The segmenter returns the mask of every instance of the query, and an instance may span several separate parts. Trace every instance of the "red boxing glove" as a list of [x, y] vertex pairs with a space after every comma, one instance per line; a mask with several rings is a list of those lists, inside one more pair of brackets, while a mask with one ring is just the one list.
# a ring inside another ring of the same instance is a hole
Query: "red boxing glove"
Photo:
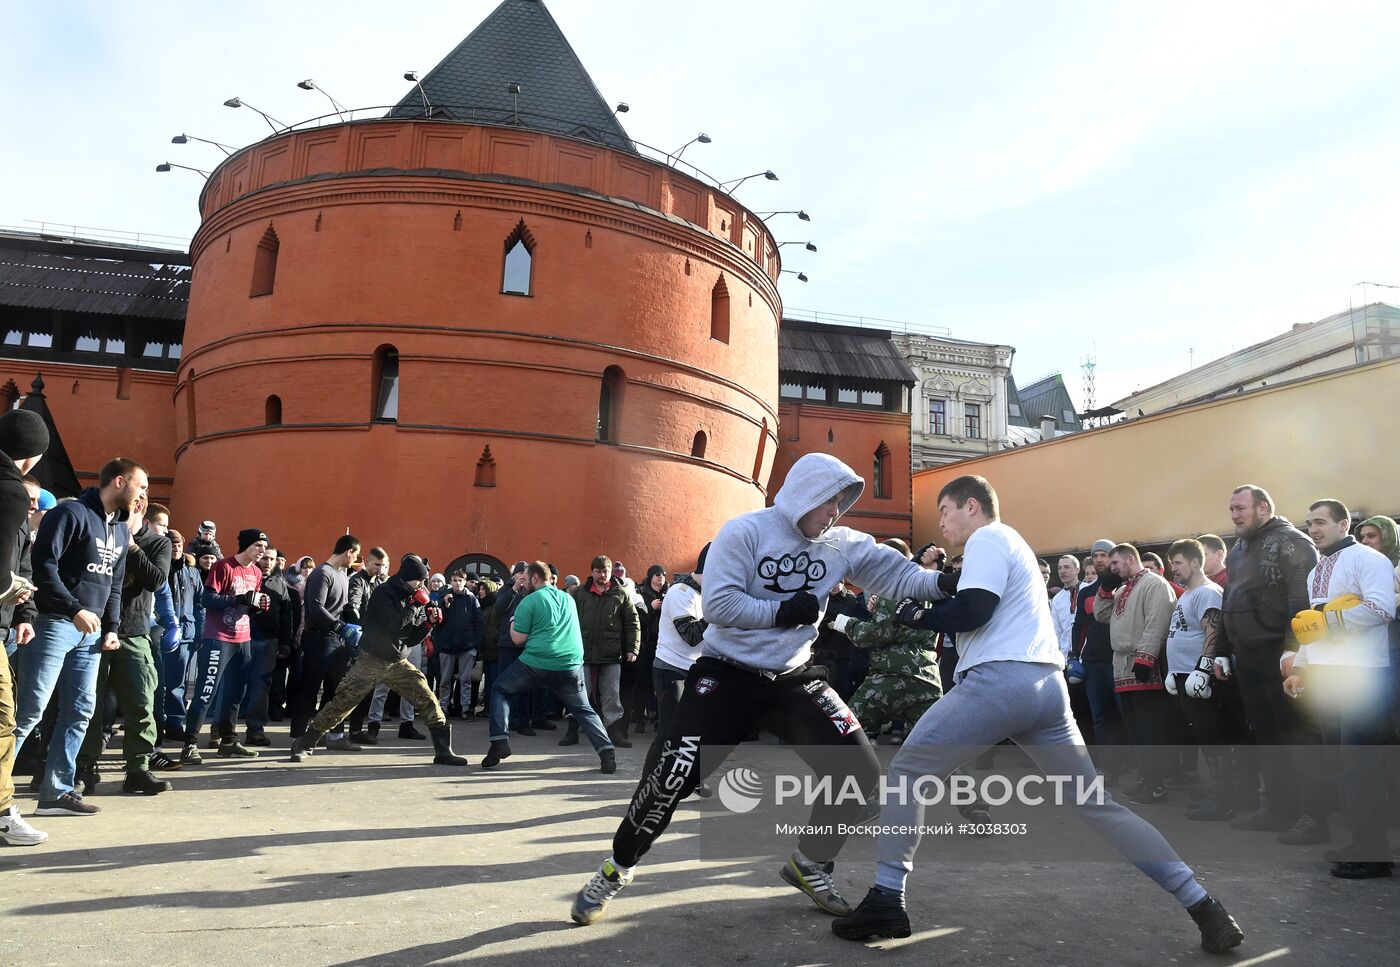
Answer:
[[426, 612], [427, 616], [427, 622], [430, 627], [438, 625], [442, 622], [442, 610], [436, 607], [428, 607]]
[[420, 586], [413, 594], [411, 598], [412, 602], [418, 605], [427, 605], [431, 599], [431, 595], [425, 587]]
[[423, 642], [424, 652], [425, 658], [432, 658], [435, 653], [435, 647], [431, 636], [426, 636]]

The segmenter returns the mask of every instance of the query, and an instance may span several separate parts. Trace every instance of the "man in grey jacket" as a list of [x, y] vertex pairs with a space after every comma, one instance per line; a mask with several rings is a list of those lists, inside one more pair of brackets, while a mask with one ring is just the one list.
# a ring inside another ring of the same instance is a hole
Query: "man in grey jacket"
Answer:
[[[848, 579], [868, 591], [893, 598], [939, 599], [938, 574], [875, 542], [871, 536], [836, 524], [862, 494], [865, 482], [843, 463], [826, 454], [807, 454], [794, 463], [772, 507], [736, 517], [719, 530], [707, 557], [702, 606], [706, 629], [701, 657], [692, 666], [659, 762], [641, 781], [614, 839], [613, 853], [576, 897], [571, 918], [584, 925], [598, 919], [608, 902], [633, 878], [633, 868], [667, 826], [675, 809], [704, 778], [699, 756], [702, 747], [733, 747], [761, 725], [794, 746], [832, 746], [832, 753], [808, 764], [837, 790], [854, 778], [868, 798], [880, 778], [878, 761], [856, 717], [826, 680], [825, 670], [810, 663], [824, 608], [833, 587]], [[808, 828], [781, 872], [783, 880], [809, 896], [823, 911], [840, 916], [851, 909], [834, 887], [833, 862], [846, 838], [843, 828], [856, 822], [863, 803], [844, 801], [814, 806]]]

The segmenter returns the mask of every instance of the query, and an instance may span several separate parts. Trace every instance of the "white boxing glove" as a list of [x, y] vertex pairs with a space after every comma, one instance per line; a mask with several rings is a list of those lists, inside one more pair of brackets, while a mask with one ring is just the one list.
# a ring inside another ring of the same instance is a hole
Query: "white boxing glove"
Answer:
[[1175, 697], [1178, 693], [1178, 688], [1176, 679], [1176, 675], [1172, 673], [1168, 673], [1165, 677], [1163, 682], [1166, 692], [1170, 695]]
[[847, 628], [853, 619], [848, 615], [841, 614], [834, 618], [831, 623], [835, 630], [843, 634], [847, 634]]
[[1210, 699], [1212, 692], [1212, 671], [1214, 667], [1214, 660], [1203, 655], [1198, 661], [1195, 669], [1186, 678], [1184, 691], [1187, 697], [1198, 699]]

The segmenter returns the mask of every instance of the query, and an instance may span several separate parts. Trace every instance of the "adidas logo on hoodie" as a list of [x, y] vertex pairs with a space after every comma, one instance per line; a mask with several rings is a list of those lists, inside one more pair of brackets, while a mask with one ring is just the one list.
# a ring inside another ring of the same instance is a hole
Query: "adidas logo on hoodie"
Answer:
[[99, 560], [86, 564], [86, 570], [93, 573], [111, 576], [115, 573], [113, 567], [121, 551], [117, 546], [115, 534], [104, 537], [98, 535], [95, 539], [96, 552]]

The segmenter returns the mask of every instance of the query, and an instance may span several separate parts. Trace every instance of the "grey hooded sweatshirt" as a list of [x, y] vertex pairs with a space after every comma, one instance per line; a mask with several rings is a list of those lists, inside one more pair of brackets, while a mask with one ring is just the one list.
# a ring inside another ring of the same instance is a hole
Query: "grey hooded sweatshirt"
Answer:
[[814, 453], [802, 456], [792, 467], [771, 507], [736, 517], [725, 524], [715, 538], [707, 559], [701, 606], [707, 623], [702, 654], [780, 674], [808, 664], [820, 623], [784, 628], [774, 628], [779, 604], [801, 590], [812, 592], [824, 613], [829, 594], [838, 582], [848, 579], [866, 591], [897, 600], [907, 596], [930, 601], [946, 597], [937, 588], [937, 572], [924, 569], [892, 549], [877, 544], [871, 536], [843, 526], [829, 526], [817, 539], [804, 537], [798, 527], [799, 518], [839, 494], [839, 520], [863, 493], [864, 481], [848, 466], [830, 455]]

